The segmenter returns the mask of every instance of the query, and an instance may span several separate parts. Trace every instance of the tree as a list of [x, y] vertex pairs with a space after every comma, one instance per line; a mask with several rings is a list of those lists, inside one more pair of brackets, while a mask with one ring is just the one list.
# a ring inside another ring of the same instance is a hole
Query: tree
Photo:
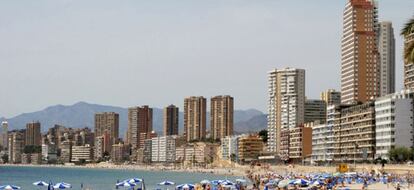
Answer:
[[24, 151], [23, 152], [27, 154], [40, 153], [41, 153], [41, 146], [32, 145], [28, 145], [24, 147]]
[[411, 159], [412, 159], [412, 150], [408, 148], [404, 147], [397, 147], [390, 149], [388, 155], [390, 159], [391, 160], [397, 162], [405, 162]]
[[8, 156], [9, 155], [5, 154], [0, 158], [3, 160], [3, 163], [8, 163], [9, 159], [8, 161]]
[[[414, 64], [414, 42], [410, 42], [409, 45], [408, 43], [404, 49], [404, 59], [408, 62], [413, 62]], [[407, 38], [410, 34], [414, 33], [414, 18], [412, 18], [407, 21], [402, 29], [400, 34], [404, 37]]]
[[259, 133], [259, 135], [262, 139], [264, 143], [267, 143], [268, 139], [268, 131], [264, 129], [265, 130], [261, 130]]

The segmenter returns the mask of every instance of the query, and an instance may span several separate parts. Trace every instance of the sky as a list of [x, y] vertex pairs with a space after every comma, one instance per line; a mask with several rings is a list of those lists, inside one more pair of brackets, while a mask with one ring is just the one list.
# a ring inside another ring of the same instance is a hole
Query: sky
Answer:
[[[83, 1], [75, 0], [5, 0], [0, 2], [0, 88], [0, 116], [12, 117], [22, 113], [37, 111], [56, 104], [70, 105], [79, 101], [125, 107], [141, 105], [148, 105], [161, 108], [169, 104], [175, 104], [182, 108], [184, 97], [195, 95], [209, 98], [216, 95], [232, 95], [235, 99], [235, 109], [245, 109], [254, 108], [266, 112], [267, 108], [267, 72], [275, 68], [295, 67], [306, 69], [306, 94], [308, 98], [318, 98], [321, 91], [331, 88], [340, 89], [340, 43], [342, 32], [342, 16], [345, 0], [166, 0], [141, 1], [137, 0], [87, 0]], [[414, 14], [414, 0], [379, 0], [379, 19], [393, 22], [396, 41], [396, 90], [402, 89], [402, 38], [399, 34], [402, 24]]]

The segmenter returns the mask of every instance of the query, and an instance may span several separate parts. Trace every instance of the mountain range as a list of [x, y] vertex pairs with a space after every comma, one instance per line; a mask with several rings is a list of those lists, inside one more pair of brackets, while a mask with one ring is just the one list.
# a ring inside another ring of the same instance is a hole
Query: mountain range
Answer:
[[[115, 112], [119, 114], [120, 120], [120, 137], [123, 137], [127, 129], [128, 109], [120, 107], [86, 103], [88, 102], [79, 102], [72, 105], [57, 105], [51, 106], [39, 111], [28, 113], [24, 113], [12, 118], [0, 118], [2, 121], [6, 120], [9, 124], [9, 130], [25, 128], [26, 123], [34, 121], [38, 121], [41, 123], [43, 131], [47, 131], [48, 128], [53, 127], [56, 123], [67, 127], [78, 128], [88, 127], [93, 128], [94, 124], [94, 114], [98, 112]], [[236, 134], [253, 132], [257, 132], [266, 128], [267, 122], [267, 116], [259, 110], [253, 109], [246, 110], [234, 110], [234, 130]], [[153, 108], [153, 130], [160, 134], [162, 132], [163, 110], [159, 108]], [[183, 113], [179, 113], [180, 134], [183, 130]], [[207, 113], [207, 128], [209, 128], [209, 113]]]

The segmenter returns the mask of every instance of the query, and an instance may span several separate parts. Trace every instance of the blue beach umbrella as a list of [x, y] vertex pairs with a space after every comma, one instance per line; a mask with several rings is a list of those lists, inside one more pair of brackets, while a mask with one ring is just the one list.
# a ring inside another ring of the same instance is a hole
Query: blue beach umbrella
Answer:
[[59, 183], [58, 183], [53, 186], [54, 189], [65, 189], [72, 188], [72, 186], [70, 184], [63, 182]]
[[13, 190], [20, 189], [20, 187], [12, 185], [3, 185], [5, 186], [0, 186], [0, 190]]
[[33, 185], [38, 186], [47, 186], [50, 184], [43, 181], [36, 181], [38, 182], [34, 182]]
[[133, 178], [125, 180], [125, 182], [134, 183], [136, 184], [139, 183], [143, 182], [143, 179], [137, 178]]
[[117, 187], [133, 187], [137, 185], [134, 183], [130, 183], [126, 181], [122, 181], [124, 182], [117, 183], [116, 186]]
[[160, 183], [157, 185], [161, 185], [168, 186], [176, 184], [175, 183], [171, 181], [164, 181]]
[[224, 180], [219, 184], [223, 185], [228, 186], [236, 185], [234, 183], [228, 180]]
[[179, 190], [189, 189], [187, 190], [193, 190], [194, 189], [194, 185], [192, 184], [182, 184], [175, 187]]
[[222, 180], [214, 180], [210, 182], [213, 183], [211, 184], [218, 185], [220, 184], [224, 181]]
[[296, 185], [299, 185], [304, 186], [309, 185], [310, 182], [306, 180], [302, 179], [298, 179], [294, 181], [295, 186]]

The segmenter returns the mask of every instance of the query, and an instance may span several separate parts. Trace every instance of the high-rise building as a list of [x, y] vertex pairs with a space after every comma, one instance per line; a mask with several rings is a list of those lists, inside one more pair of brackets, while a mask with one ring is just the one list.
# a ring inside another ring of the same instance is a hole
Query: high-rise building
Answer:
[[376, 142], [375, 158], [390, 159], [388, 154], [391, 149], [397, 147], [403, 147], [410, 148], [414, 146], [413, 138], [414, 128], [414, 119], [413, 121], [414, 114], [413, 109], [414, 111], [414, 91], [411, 89], [378, 98], [375, 102], [375, 121], [376, 125], [375, 130], [375, 144]]
[[240, 161], [244, 163], [249, 163], [252, 161], [257, 160], [260, 155], [263, 151], [264, 144], [262, 138], [258, 136], [250, 135], [252, 136], [244, 136], [239, 138], [238, 143], [238, 156]]
[[304, 123], [305, 99], [305, 69], [286, 68], [279, 70], [276, 69], [269, 72], [269, 87], [268, 91], [269, 95], [268, 108], [268, 138], [269, 136], [267, 147], [269, 152], [274, 152], [278, 153], [280, 149], [280, 138], [282, 129], [287, 129], [296, 127], [300, 124]]
[[[405, 89], [414, 89], [414, 62], [405, 59], [404, 62], [404, 85]], [[414, 42], [414, 29], [411, 29], [411, 33], [407, 35], [404, 36], [404, 49], [408, 48], [410, 44]]]
[[[104, 112], [102, 113], [96, 113], [95, 116], [95, 142], [97, 137], [101, 137], [102, 136], [106, 133], [109, 135], [110, 147], [114, 144], [118, 142], [119, 134], [119, 114], [114, 112]], [[111, 152], [110, 150], [109, 153]]]
[[216, 96], [211, 98], [211, 104], [210, 108], [211, 110], [210, 115], [211, 113], [210, 121], [211, 129], [210, 133], [212, 138], [216, 140], [218, 140], [227, 136], [229, 136], [233, 135], [233, 123], [234, 105], [234, 101], [233, 97], [226, 95], [228, 96]]
[[329, 89], [321, 93], [320, 98], [321, 100], [325, 101], [326, 105], [326, 106], [333, 105], [340, 105], [341, 103], [341, 92], [338, 92], [333, 89]]
[[192, 96], [193, 97], [189, 97], [185, 98], [184, 103], [184, 137], [185, 135], [187, 141], [200, 140], [205, 139], [206, 137], [206, 100], [203, 96], [198, 97]]
[[326, 102], [322, 100], [312, 100], [310, 99], [305, 101], [305, 123], [318, 121], [322, 123], [324, 123], [326, 120]]
[[4, 150], [8, 150], [8, 123], [7, 121], [3, 121], [1, 124], [0, 142], [0, 146], [3, 147]]
[[162, 137], [156, 137], [152, 138], [152, 150], [151, 148], [152, 154], [151, 153], [152, 158], [152, 162], [164, 162], [171, 163], [175, 162], [176, 144], [177, 140], [177, 136], [164, 136]]
[[132, 107], [128, 109], [128, 141], [133, 149], [137, 149], [137, 148], [141, 147], [141, 142], [144, 142], [144, 140], [149, 139], [145, 136], [142, 136], [146, 138], [144, 139], [140, 139], [142, 135], [140, 134], [143, 133], [149, 134], [152, 130], [152, 118], [153, 110], [147, 106], [143, 106], [141, 107]]
[[381, 96], [387, 95], [395, 92], [395, 44], [394, 31], [391, 22], [383, 21], [385, 22], [380, 22], [379, 26], [379, 41], [378, 48], [380, 55], [380, 69], [381, 73], [380, 75], [381, 79], [380, 88]]
[[174, 105], [169, 105], [169, 106], [164, 108], [164, 110], [163, 115], [164, 113], [163, 124], [164, 136], [178, 135], [179, 131], [179, 108]]
[[25, 145], [30, 145], [41, 146], [41, 126], [40, 122], [33, 122], [26, 124], [26, 136]]
[[19, 131], [13, 131], [9, 133], [8, 140], [9, 145], [7, 146], [9, 147], [8, 151], [8, 155], [9, 159], [8, 159], [10, 163], [21, 163], [22, 159], [21, 155], [23, 154], [23, 150], [25, 145], [25, 130], [21, 130]]
[[341, 50], [342, 59], [341, 70], [341, 101], [345, 104], [351, 104], [359, 102], [365, 102], [380, 96], [380, 73], [379, 54], [377, 46], [378, 26], [377, 16], [378, 12], [376, 2], [372, 0], [348, 0], [343, 15], [343, 32]]
[[308, 123], [299, 126], [297, 127], [289, 130], [289, 159], [291, 159], [294, 161], [300, 161], [306, 158], [312, 154], [312, 127], [313, 123]]

